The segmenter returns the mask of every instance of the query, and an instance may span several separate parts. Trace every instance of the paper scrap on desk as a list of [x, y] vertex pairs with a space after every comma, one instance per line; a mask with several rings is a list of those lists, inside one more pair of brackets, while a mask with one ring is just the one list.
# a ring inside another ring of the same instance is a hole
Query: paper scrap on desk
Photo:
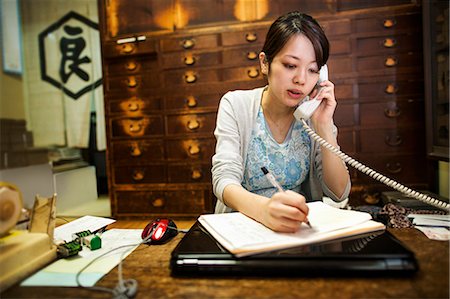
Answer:
[[449, 241], [450, 239], [450, 232], [447, 228], [439, 227], [431, 227], [415, 226], [415, 228], [423, 232], [429, 239], [441, 241]]
[[66, 224], [56, 227], [54, 233], [54, 240], [57, 241], [63, 240], [68, 242], [72, 240], [72, 234], [79, 232], [89, 230], [92, 232], [96, 231], [110, 224], [115, 222], [116, 220], [108, 218], [93, 216], [84, 216]]
[[99, 259], [86, 269], [82, 273], [78, 278], [83, 286], [92, 286], [106, 274], [119, 264], [122, 253], [124, 258], [134, 250], [142, 240], [141, 235], [142, 229], [112, 229], [102, 233], [102, 248], [97, 250], [92, 251], [88, 249], [83, 249], [77, 256], [66, 259], [61, 259], [56, 261], [30, 277], [21, 283], [22, 286], [52, 286], [77, 287], [76, 278], [77, 273], [90, 262], [97, 257], [115, 248], [126, 245], [131, 245], [128, 247], [122, 248], [112, 252]]
[[449, 227], [450, 229], [450, 222], [448, 221], [438, 220], [423, 218], [414, 218], [412, 222], [414, 225], [418, 226], [422, 226], [441, 227]]

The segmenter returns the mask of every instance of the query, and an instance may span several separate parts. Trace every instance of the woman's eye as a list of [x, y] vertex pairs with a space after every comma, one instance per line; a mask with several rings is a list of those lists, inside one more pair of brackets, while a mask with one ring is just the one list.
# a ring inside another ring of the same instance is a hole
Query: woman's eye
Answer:
[[289, 69], [291, 69], [295, 68], [295, 65], [289, 64], [284, 64], [285, 67]]

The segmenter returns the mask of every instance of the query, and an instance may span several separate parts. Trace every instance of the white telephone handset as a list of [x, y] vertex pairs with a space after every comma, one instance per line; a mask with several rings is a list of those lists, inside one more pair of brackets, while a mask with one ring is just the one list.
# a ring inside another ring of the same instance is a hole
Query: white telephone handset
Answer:
[[321, 101], [317, 100], [318, 96], [319, 96], [321, 91], [321, 87], [318, 85], [322, 82], [328, 80], [328, 69], [327, 65], [325, 65], [321, 67], [319, 74], [319, 79], [317, 83], [318, 91], [316, 96], [312, 99], [307, 99], [300, 104], [296, 110], [295, 109], [294, 115], [297, 119], [301, 119], [308, 120], [316, 109], [320, 105]]
[[[413, 190], [381, 174], [350, 157], [334, 146], [330, 144], [311, 129], [306, 122], [321, 103], [317, 98], [319, 95], [321, 90], [320, 88], [315, 98], [306, 100], [298, 106], [294, 113], [295, 118], [303, 123], [303, 126], [308, 134], [322, 146], [334, 153], [346, 163], [360, 171], [385, 184], [407, 195], [444, 210], [450, 211], [450, 204], [431, 197]], [[321, 68], [318, 84], [323, 81], [328, 80], [328, 69], [326, 65]]]

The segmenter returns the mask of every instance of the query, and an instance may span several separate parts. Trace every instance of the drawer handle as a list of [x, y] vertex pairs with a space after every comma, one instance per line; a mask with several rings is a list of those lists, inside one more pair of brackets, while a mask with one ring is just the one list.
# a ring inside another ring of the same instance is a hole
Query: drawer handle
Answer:
[[188, 149], [188, 153], [191, 155], [198, 155], [200, 152], [200, 147], [197, 145], [190, 145]]
[[391, 48], [395, 47], [397, 42], [396, 41], [394, 38], [385, 38], [383, 42], [383, 46], [387, 48]]
[[152, 201], [152, 206], [156, 208], [160, 208], [164, 206], [165, 204], [165, 200], [162, 198], [156, 198], [156, 199]]
[[187, 55], [184, 59], [184, 62], [185, 64], [191, 66], [189, 65], [194, 65], [196, 61], [195, 57], [194, 57], [190, 55], [188, 57]]
[[197, 81], [197, 77], [196, 74], [192, 73], [186, 73], [185, 76], [185, 82], [188, 83], [195, 83]]
[[193, 108], [197, 106], [197, 101], [194, 96], [188, 96], [186, 99], [186, 104], [189, 108]]
[[385, 92], [388, 94], [393, 94], [397, 92], [398, 91], [398, 87], [394, 84], [388, 84], [385, 89]]
[[190, 49], [194, 47], [195, 45], [195, 41], [192, 39], [185, 39], [187, 40], [183, 40], [182, 45], [183, 48], [186, 49]]
[[392, 67], [397, 65], [398, 61], [396, 58], [392, 57], [389, 57], [385, 59], [385, 66], [388, 67]]
[[391, 28], [395, 26], [396, 24], [396, 20], [392, 19], [385, 19], [383, 22], [383, 26], [386, 28]]
[[136, 70], [137, 66], [137, 64], [133, 61], [128, 61], [130, 62], [126, 62], [125, 66], [126, 70], [131, 71]]
[[255, 78], [259, 76], [259, 71], [257, 69], [253, 68], [251, 70], [250, 68], [247, 72], [248, 76], [251, 78]]
[[194, 180], [198, 180], [202, 178], [202, 174], [201, 170], [196, 169], [192, 171], [191, 178]]
[[258, 54], [254, 51], [250, 51], [252, 52], [248, 52], [247, 55], [247, 59], [250, 60], [255, 60], [258, 56]]
[[133, 123], [131, 124], [130, 124], [129, 128], [129, 132], [134, 133], [136, 133], [142, 130], [143, 127], [141, 123]]
[[389, 118], [396, 118], [400, 116], [401, 112], [400, 108], [396, 107], [394, 108], [385, 108], [384, 111], [385, 116]]
[[246, 41], [249, 42], [255, 42], [257, 39], [257, 35], [254, 33], [247, 33], [246, 36]]
[[198, 120], [189, 120], [187, 123], [187, 128], [190, 130], [195, 130], [199, 128], [200, 126], [200, 124]]
[[394, 147], [399, 146], [403, 142], [402, 138], [398, 135], [397, 135], [394, 137], [387, 135], [386, 135], [385, 139], [385, 143], [390, 146]]
[[398, 162], [396, 162], [393, 166], [390, 162], [386, 163], [386, 168], [390, 173], [395, 174], [400, 173], [402, 170], [401, 164]]
[[137, 144], [132, 144], [134, 145], [131, 145], [130, 151], [130, 155], [133, 157], [138, 157], [142, 155], [142, 151], [141, 150]]
[[140, 181], [144, 179], [144, 172], [141, 170], [134, 170], [133, 173], [132, 177], [134, 181]]
[[140, 107], [139, 108], [139, 104], [135, 102], [132, 102], [128, 104], [128, 111], [133, 112], [138, 111]]
[[127, 80], [127, 86], [130, 88], [134, 88], [138, 85], [137, 81], [135, 77], [129, 77]]
[[135, 49], [134, 45], [129, 43], [127, 43], [122, 46], [122, 53], [128, 54], [134, 51]]

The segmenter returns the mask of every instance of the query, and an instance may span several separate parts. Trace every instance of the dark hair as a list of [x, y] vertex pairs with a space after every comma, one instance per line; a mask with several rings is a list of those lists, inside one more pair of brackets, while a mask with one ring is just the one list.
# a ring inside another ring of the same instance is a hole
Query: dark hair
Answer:
[[280, 17], [272, 23], [266, 36], [266, 40], [261, 51], [265, 53], [269, 66], [273, 59], [281, 50], [292, 36], [296, 34], [303, 34], [312, 42], [314, 49], [317, 63], [319, 68], [326, 64], [329, 56], [329, 42], [323, 30], [316, 20], [310, 16], [306, 14], [296, 11], [290, 12]]

